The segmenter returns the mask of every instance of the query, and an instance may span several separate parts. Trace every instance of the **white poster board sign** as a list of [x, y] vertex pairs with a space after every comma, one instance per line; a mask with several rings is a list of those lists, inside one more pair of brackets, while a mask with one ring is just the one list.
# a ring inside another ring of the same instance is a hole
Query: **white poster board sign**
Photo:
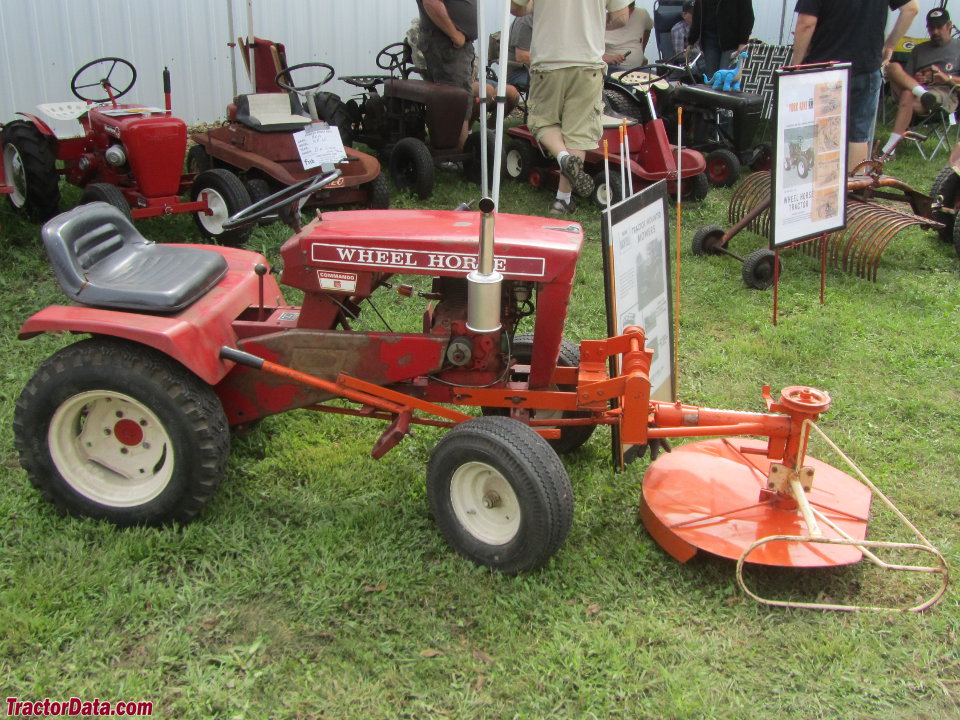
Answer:
[[846, 173], [849, 64], [836, 64], [825, 68], [777, 71], [775, 96], [776, 122], [771, 194], [771, 247], [778, 248], [843, 228], [846, 223]]
[[[674, 385], [673, 332], [670, 271], [671, 265], [666, 182], [662, 180], [619, 203], [603, 213], [602, 235], [608, 327], [608, 335], [621, 335], [627, 327], [638, 326], [644, 329], [646, 348], [653, 351], [650, 373], [650, 398], [669, 402], [674, 400]], [[618, 426], [612, 428], [613, 455], [616, 469], [622, 468], [632, 448], [621, 443]], [[618, 357], [614, 369], [619, 368]]]
[[313, 123], [293, 135], [301, 161], [305, 170], [311, 169], [323, 165], [333, 165], [341, 162], [347, 158], [338, 129], [325, 123]]

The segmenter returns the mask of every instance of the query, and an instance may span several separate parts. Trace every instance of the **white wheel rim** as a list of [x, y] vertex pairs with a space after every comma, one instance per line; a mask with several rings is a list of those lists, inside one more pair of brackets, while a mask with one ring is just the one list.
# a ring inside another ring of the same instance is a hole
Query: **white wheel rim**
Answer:
[[506, 163], [506, 171], [511, 178], [517, 178], [520, 174], [523, 168], [521, 153], [515, 150], [511, 150], [507, 152]]
[[15, 208], [22, 208], [26, 202], [27, 184], [22, 159], [16, 147], [12, 143], [5, 145], [3, 153], [4, 172], [7, 181], [14, 190], [9, 196]]
[[209, 209], [210, 214], [204, 211], [199, 211], [197, 215], [205, 230], [212, 235], [220, 235], [223, 231], [223, 224], [230, 216], [230, 212], [226, 201], [221, 194], [211, 188], [206, 188], [200, 192], [200, 197], [206, 201]]
[[503, 545], [511, 541], [517, 534], [520, 528], [521, 514], [518, 499], [511, 485], [499, 471], [485, 463], [472, 461], [462, 464], [453, 474], [450, 485], [450, 497], [454, 513], [461, 526], [475, 538], [488, 545]]
[[606, 206], [608, 199], [608, 185], [604, 183], [597, 186], [596, 193], [597, 198], [601, 205]]
[[53, 462], [64, 481], [84, 497], [110, 507], [134, 507], [146, 503], [160, 495], [172, 478], [175, 461], [171, 439], [157, 416], [140, 402], [124, 394], [103, 390], [75, 394], [61, 404], [52, 417], [48, 431], [48, 446]]

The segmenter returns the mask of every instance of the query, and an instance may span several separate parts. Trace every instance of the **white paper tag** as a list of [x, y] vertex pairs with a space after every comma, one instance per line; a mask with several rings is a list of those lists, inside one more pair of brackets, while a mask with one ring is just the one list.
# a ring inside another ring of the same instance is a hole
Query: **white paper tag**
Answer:
[[293, 135], [304, 169], [311, 169], [324, 164], [335, 164], [345, 160], [346, 156], [338, 129], [325, 123], [313, 123]]

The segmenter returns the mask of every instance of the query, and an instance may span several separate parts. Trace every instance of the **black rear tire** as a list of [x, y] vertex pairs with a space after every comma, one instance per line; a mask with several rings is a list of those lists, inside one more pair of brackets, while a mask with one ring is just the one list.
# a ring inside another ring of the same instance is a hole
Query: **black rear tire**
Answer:
[[214, 162], [204, 146], [197, 144], [193, 144], [189, 149], [187, 153], [186, 163], [187, 171], [191, 173], [201, 173], [214, 168]]
[[428, 199], [432, 194], [435, 182], [435, 169], [430, 151], [423, 142], [415, 138], [408, 137], [400, 140], [395, 146], [390, 154], [389, 165], [391, 178], [395, 186], [402, 191], [407, 190], [422, 200]]
[[543, 566], [563, 543], [572, 525], [574, 504], [572, 486], [559, 457], [537, 433], [519, 421], [503, 417], [483, 417], [468, 421], [454, 428], [441, 439], [431, 454], [427, 469], [427, 494], [433, 516], [442, 534], [456, 551], [473, 561], [507, 574], [531, 571]]
[[[259, 177], [252, 177], [247, 179], [242, 183], [250, 199], [250, 204], [252, 205], [265, 199], [271, 195], [276, 191], [266, 179]], [[257, 226], [267, 226], [279, 220], [278, 214], [261, 218], [257, 221]]]
[[55, 138], [43, 135], [31, 122], [16, 119], [3, 127], [2, 136], [3, 161], [6, 181], [14, 190], [7, 198], [12, 207], [22, 212], [33, 222], [44, 222], [58, 213], [60, 199], [59, 176], [56, 168], [57, 142]]
[[229, 171], [215, 168], [200, 173], [194, 181], [191, 190], [191, 199], [195, 201], [205, 196], [212, 214], [201, 211], [194, 214], [196, 224], [201, 234], [206, 238], [218, 241], [224, 244], [238, 246], [246, 241], [252, 231], [252, 226], [244, 226], [231, 230], [223, 230], [222, 223], [251, 204], [249, 195], [239, 178]]
[[626, 117], [640, 120], [643, 117], [641, 104], [633, 97], [629, 95], [626, 91], [612, 88], [603, 88], [602, 95], [605, 104], [615, 112]]
[[[479, 130], [470, 134], [467, 138], [464, 145], [464, 152], [470, 154], [463, 162], [464, 176], [468, 181], [480, 185], [482, 178], [481, 135]], [[495, 141], [496, 135], [493, 130], [487, 130], [487, 168], [491, 178], [493, 173], [496, 155]], [[504, 164], [501, 159], [501, 174], [503, 171]]]
[[336, 93], [325, 91], [319, 91], [313, 94], [319, 119], [338, 128], [342, 143], [346, 147], [353, 147], [355, 133], [353, 115], [345, 104]]
[[226, 417], [215, 391], [177, 362], [150, 348], [115, 338], [93, 337], [65, 347], [42, 363], [22, 391], [15, 408], [14, 435], [21, 464], [43, 496], [64, 513], [106, 520], [120, 526], [186, 522], [196, 516], [217, 490], [226, 467], [230, 439]]
[[133, 221], [132, 212], [130, 206], [122, 192], [114, 185], [107, 183], [94, 183], [85, 187], [80, 198], [80, 204], [85, 204], [98, 201], [107, 203], [115, 207], [123, 213], [129, 220]]
[[371, 181], [363, 186], [367, 193], [367, 207], [371, 209], [386, 209], [390, 208], [391, 196], [389, 185], [384, 175], [380, 173]]
[[754, 149], [750, 164], [751, 170], [755, 172], [766, 171], [772, 170], [773, 158], [773, 152], [771, 143], [765, 141], [758, 144]]

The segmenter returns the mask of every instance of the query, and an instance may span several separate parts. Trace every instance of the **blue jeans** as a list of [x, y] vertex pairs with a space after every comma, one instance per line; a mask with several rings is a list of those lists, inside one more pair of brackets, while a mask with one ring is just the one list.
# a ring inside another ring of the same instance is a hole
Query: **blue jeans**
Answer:
[[713, 76], [717, 69], [727, 69], [732, 66], [731, 55], [736, 51], [736, 47], [725, 49], [720, 47], [719, 38], [715, 35], [707, 33], [703, 33], [700, 40], [700, 46], [703, 56], [700, 62], [704, 73], [712, 80]]
[[848, 116], [848, 142], [855, 143], [865, 143], [872, 146], [876, 114], [882, 81], [881, 72], [878, 70], [850, 75], [850, 86]]

